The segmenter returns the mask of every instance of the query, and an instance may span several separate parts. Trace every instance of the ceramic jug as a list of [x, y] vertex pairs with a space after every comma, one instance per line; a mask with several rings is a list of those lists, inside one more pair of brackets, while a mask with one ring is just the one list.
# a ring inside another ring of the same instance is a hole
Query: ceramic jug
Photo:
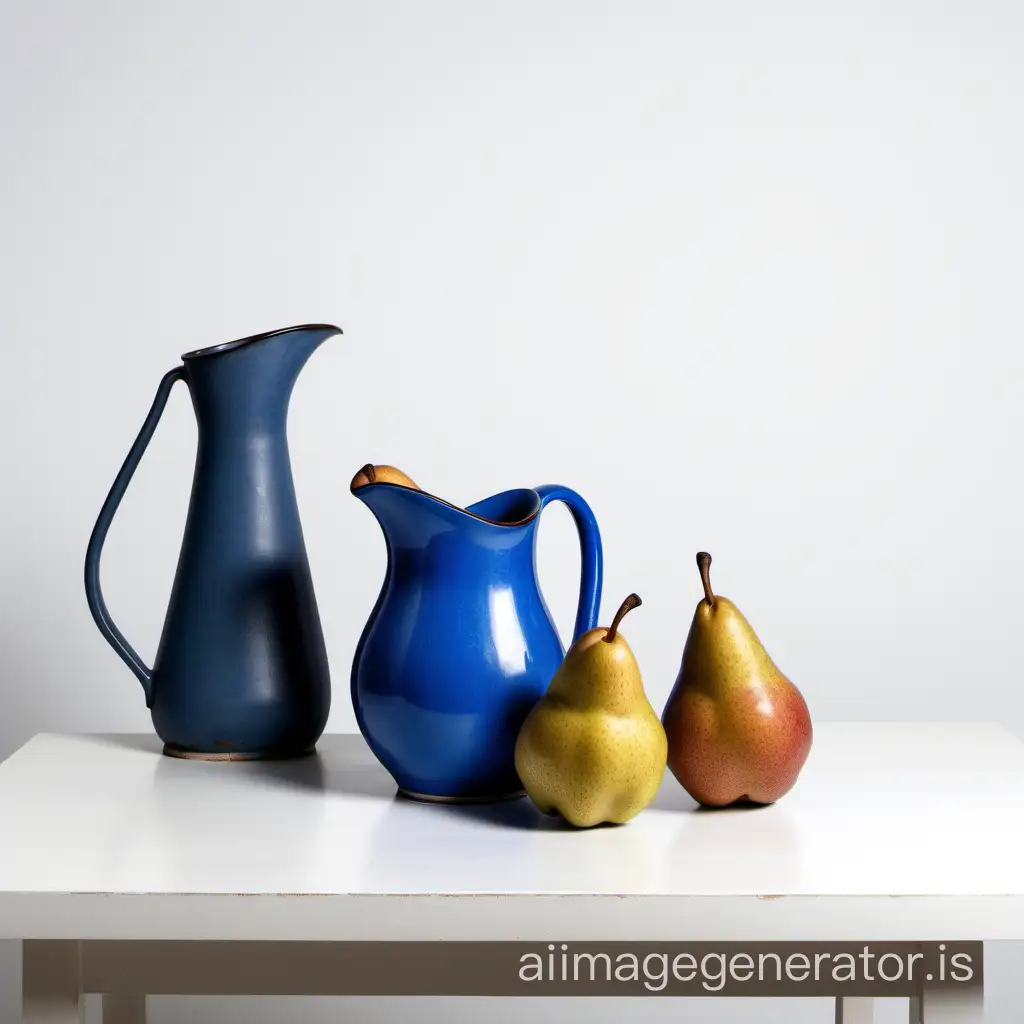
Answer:
[[425, 800], [489, 802], [524, 795], [514, 764], [514, 744], [524, 717], [544, 693], [565, 652], [540, 588], [536, 570], [535, 548], [541, 511], [552, 501], [564, 502], [573, 516], [581, 544], [581, 580], [573, 640], [597, 625], [602, 587], [602, 546], [597, 520], [580, 494], [559, 485], [509, 490], [461, 509], [416, 487], [379, 479], [356, 476], [352, 492], [370, 509], [383, 531], [387, 552], [386, 580], [357, 646], [350, 680], [356, 721], [371, 750], [406, 796]]
[[[336, 326], [315, 324], [288, 328], [190, 352], [162, 378], [150, 411], [105, 500], [91, 536], [85, 562], [85, 587], [89, 608], [101, 633], [140, 681], [155, 729], [168, 755], [218, 760], [292, 757], [312, 751], [326, 724], [331, 700], [329, 668], [294, 489], [286, 433], [288, 405], [296, 378], [312, 353], [328, 338], [342, 333]], [[177, 381], [187, 384], [197, 422], [198, 444], [189, 506], [175, 577], [153, 666], [148, 668], [111, 620], [99, 582], [100, 555], [109, 526]]]

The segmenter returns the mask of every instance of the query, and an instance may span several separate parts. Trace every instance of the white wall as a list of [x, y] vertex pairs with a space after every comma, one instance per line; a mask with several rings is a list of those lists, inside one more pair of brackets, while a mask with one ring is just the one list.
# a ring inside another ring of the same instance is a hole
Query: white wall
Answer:
[[[95, 515], [163, 374], [183, 351], [298, 322], [332, 320], [346, 332], [316, 353], [295, 390], [290, 428], [295, 477], [337, 689], [330, 731], [354, 729], [346, 682], [352, 650], [381, 582], [385, 555], [376, 525], [346, 486], [365, 461], [397, 463], [427, 488], [463, 504], [504, 488], [556, 481], [580, 489], [599, 515], [606, 546], [606, 617], [631, 589], [645, 599], [629, 630], [656, 706], [666, 699], [699, 587], [693, 552], [712, 551], [716, 589], [738, 601], [819, 718], [985, 718], [1024, 728], [1019, 669], [1020, 580], [1024, 569], [1020, 277], [1024, 9], [1010, 2], [630, 2], [269, 2], [5, 2], [0, 5], [0, 189], [3, 487], [0, 755], [40, 730], [147, 730], [141, 689], [94, 629], [82, 595], [82, 558]], [[154, 654], [188, 498], [196, 429], [184, 391], [177, 391], [109, 537], [102, 575], [112, 613], [145, 658]], [[569, 515], [553, 507], [541, 532], [544, 586], [564, 632], [573, 620], [578, 556]], [[284, 1011], [161, 1003], [159, 1021], [274, 1020]], [[989, 953], [993, 1020], [1012, 1021], [1019, 960]], [[826, 1020], [823, 1003], [776, 1010], [780, 1020]], [[291, 1020], [335, 1020], [338, 1009], [296, 1003]], [[737, 1007], [709, 1001], [693, 1020], [737, 1020]], [[474, 1020], [480, 1008], [445, 1007], [448, 1020]], [[358, 1001], [346, 1020], [386, 1019]], [[652, 1022], [680, 1011], [648, 1003]]]

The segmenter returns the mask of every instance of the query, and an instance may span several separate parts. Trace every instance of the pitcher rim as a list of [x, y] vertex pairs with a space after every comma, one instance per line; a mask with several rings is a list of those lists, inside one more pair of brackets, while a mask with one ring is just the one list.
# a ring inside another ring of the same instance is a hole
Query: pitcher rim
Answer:
[[526, 517], [512, 521], [500, 521], [480, 515], [421, 488], [413, 488], [401, 484], [384, 481], [371, 481], [357, 488], [350, 488], [350, 493], [358, 498], [360, 492], [373, 488], [389, 488], [422, 495], [454, 511], [491, 526], [513, 528], [524, 526], [535, 520], [542, 508], [541, 497], [534, 488], [511, 488], [498, 494], [510, 493], [516, 491], [533, 493], [536, 500], [536, 506]]
[[184, 353], [181, 357], [183, 360], [194, 359], [219, 354], [237, 349], [278, 335], [305, 330], [330, 330], [340, 335], [344, 333], [337, 325], [323, 323], [302, 324], [259, 333], [231, 341], [201, 348]]

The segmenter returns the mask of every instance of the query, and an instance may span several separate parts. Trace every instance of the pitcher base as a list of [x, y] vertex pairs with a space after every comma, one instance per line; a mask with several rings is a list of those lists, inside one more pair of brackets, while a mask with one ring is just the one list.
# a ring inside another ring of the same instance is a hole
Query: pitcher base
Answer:
[[218, 762], [239, 761], [276, 760], [289, 760], [309, 756], [315, 753], [315, 747], [295, 752], [203, 752], [186, 750], [171, 744], [165, 744], [163, 748], [163, 754], [173, 758]]
[[502, 802], [521, 798], [527, 795], [525, 789], [502, 793], [467, 796], [452, 796], [425, 794], [415, 792], [399, 787], [398, 793], [406, 798], [420, 802], [454, 804], [478, 804]]

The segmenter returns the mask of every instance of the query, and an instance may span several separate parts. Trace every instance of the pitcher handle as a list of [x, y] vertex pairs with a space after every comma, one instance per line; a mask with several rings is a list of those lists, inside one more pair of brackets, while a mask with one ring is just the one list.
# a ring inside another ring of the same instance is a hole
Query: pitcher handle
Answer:
[[571, 489], [555, 485], [542, 485], [534, 489], [541, 499], [541, 511], [552, 501], [561, 501], [568, 507], [578, 531], [581, 549], [581, 577], [578, 607], [572, 640], [573, 644], [584, 633], [598, 625], [603, 579], [603, 551], [598, 523], [590, 507], [580, 495]]
[[166, 373], [160, 382], [150, 410], [109, 491], [93, 529], [88, 545], [85, 562], [85, 587], [87, 600], [91, 614], [102, 635], [142, 683], [147, 709], [152, 705], [152, 673], [115, 625], [107, 609], [100, 586], [99, 565], [103, 545], [113, 518], [136, 469], [153, 435], [175, 381], [184, 380], [184, 367], [179, 366]]

